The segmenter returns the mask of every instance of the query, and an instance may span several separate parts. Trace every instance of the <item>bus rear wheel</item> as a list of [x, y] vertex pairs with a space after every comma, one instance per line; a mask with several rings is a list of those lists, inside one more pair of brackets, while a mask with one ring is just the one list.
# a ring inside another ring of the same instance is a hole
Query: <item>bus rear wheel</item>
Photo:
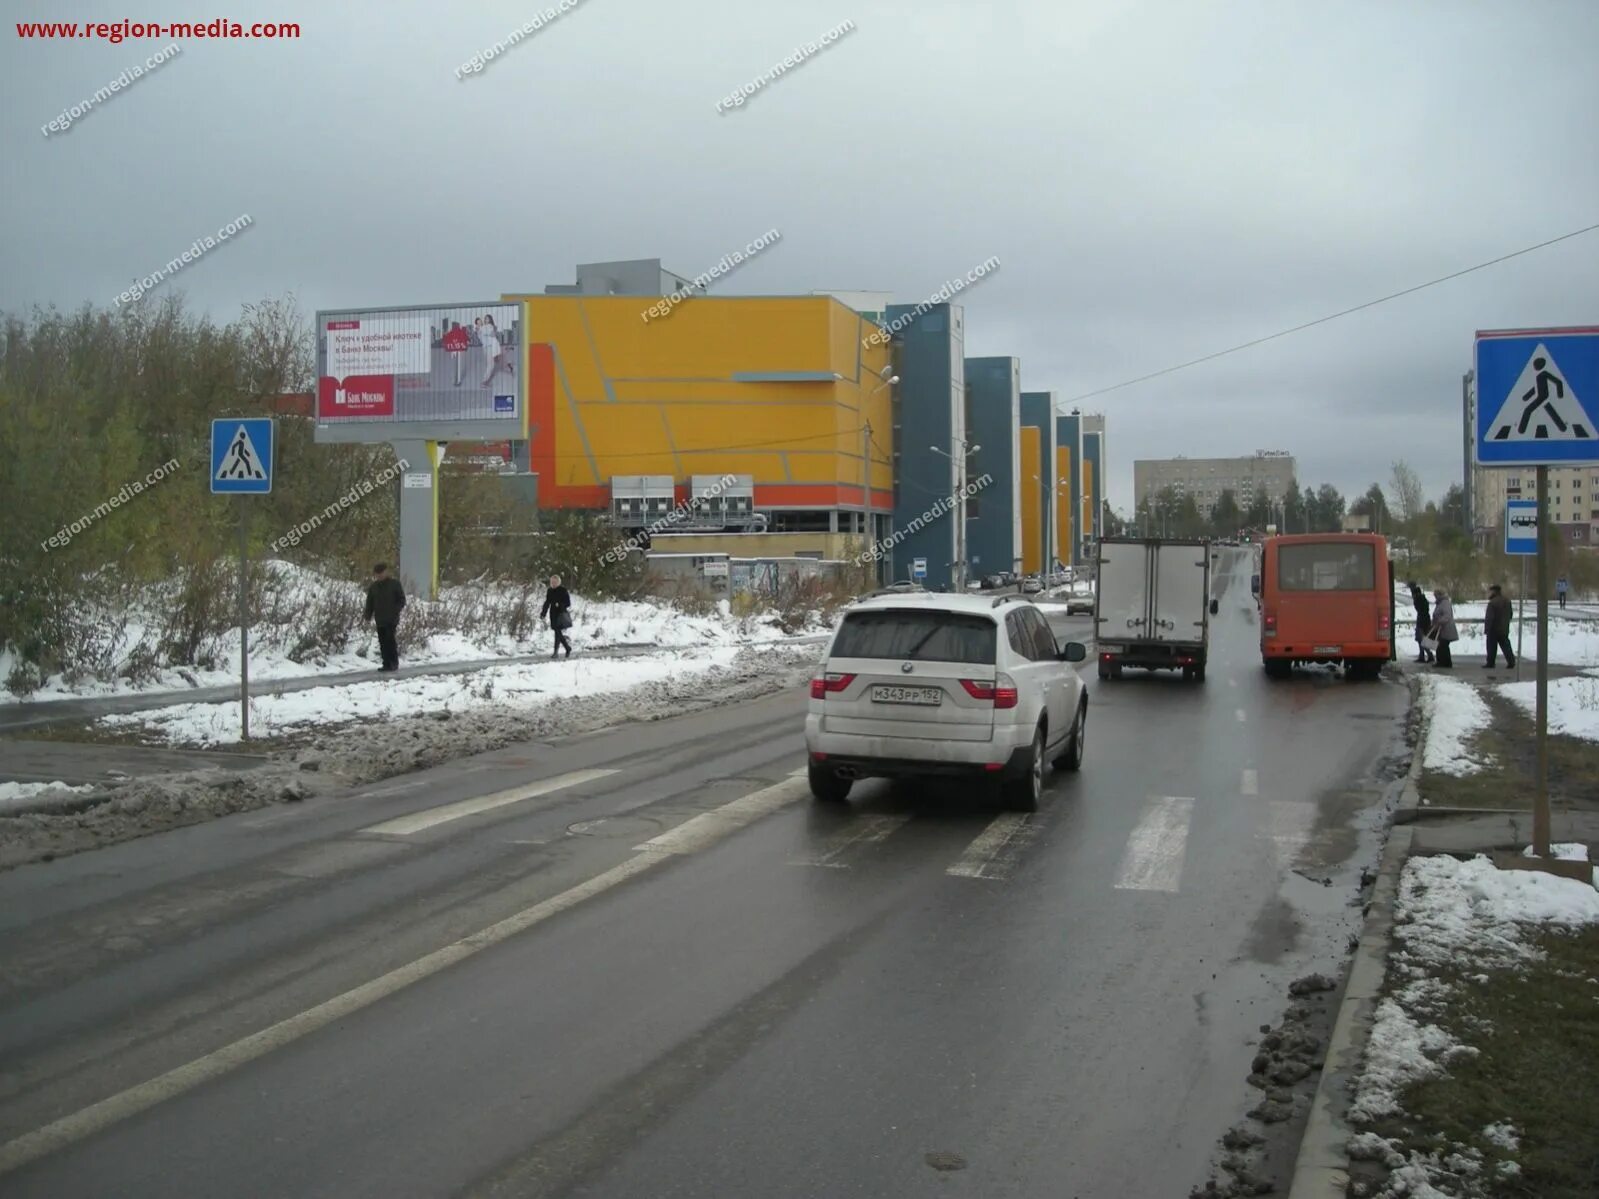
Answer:
[[1290, 677], [1292, 672], [1292, 665], [1290, 660], [1279, 658], [1268, 658], [1263, 660], [1265, 672], [1270, 679], [1285, 679]]

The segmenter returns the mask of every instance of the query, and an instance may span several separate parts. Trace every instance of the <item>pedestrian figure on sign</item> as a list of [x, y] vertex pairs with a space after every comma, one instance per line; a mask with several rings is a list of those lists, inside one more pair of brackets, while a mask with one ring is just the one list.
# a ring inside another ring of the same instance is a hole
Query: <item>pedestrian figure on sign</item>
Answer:
[[1540, 356], [1533, 359], [1532, 365], [1536, 368], [1535, 385], [1520, 397], [1527, 405], [1519, 421], [1518, 432], [1525, 435], [1534, 412], [1540, 407], [1547, 407], [1549, 415], [1561, 432], [1567, 431], [1568, 426], [1549, 399], [1549, 386], [1553, 382], [1557, 399], [1564, 398], [1565, 384], [1558, 376], [1547, 370], [1547, 359]]
[[1430, 636], [1437, 641], [1435, 665], [1443, 670], [1452, 668], [1451, 644], [1458, 639], [1458, 632], [1453, 612], [1452, 602], [1444, 590], [1440, 588], [1434, 591], [1433, 622]]
[[554, 646], [551, 659], [558, 657], [561, 649], [565, 649], [567, 658], [571, 657], [572, 647], [564, 633], [573, 623], [570, 614], [571, 598], [559, 575], [552, 575], [549, 580], [549, 587], [540, 614], [541, 619], [547, 618], [554, 635]]
[[397, 622], [407, 601], [400, 581], [389, 576], [386, 563], [377, 563], [373, 569], [373, 576], [366, 593], [365, 619], [375, 623], [382, 661], [381, 672], [392, 673], [398, 671]]
[[1556, 590], [1559, 607], [1565, 609], [1567, 601], [1567, 597], [1569, 589], [1569, 580], [1565, 575], [1561, 575], [1556, 581]]
[[1484, 629], [1487, 642], [1488, 661], [1483, 666], [1488, 669], [1495, 669], [1498, 652], [1502, 648], [1507, 667], [1514, 668], [1516, 663], [1508, 635], [1511, 622], [1512, 606], [1499, 585], [1492, 585], [1485, 615]]
[[1418, 583], [1412, 580], [1409, 584], [1412, 601], [1416, 616], [1415, 636], [1419, 652], [1418, 663], [1430, 663], [1433, 659], [1433, 653], [1426, 647], [1431, 628], [1431, 610], [1425, 595]]

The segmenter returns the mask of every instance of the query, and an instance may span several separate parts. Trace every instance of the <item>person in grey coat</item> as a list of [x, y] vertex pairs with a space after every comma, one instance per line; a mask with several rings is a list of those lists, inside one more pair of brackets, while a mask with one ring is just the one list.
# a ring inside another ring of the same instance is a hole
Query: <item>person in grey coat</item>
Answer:
[[1453, 612], [1452, 602], [1444, 590], [1440, 588], [1434, 591], [1433, 622], [1431, 634], [1438, 641], [1435, 666], [1445, 669], [1452, 668], [1451, 643], [1458, 640], [1458, 632]]

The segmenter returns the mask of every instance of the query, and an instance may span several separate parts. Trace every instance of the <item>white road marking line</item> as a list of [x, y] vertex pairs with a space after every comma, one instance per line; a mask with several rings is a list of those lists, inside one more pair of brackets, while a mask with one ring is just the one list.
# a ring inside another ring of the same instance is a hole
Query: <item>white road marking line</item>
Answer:
[[[688, 853], [687, 848], [646, 851], [576, 886], [283, 1021], [26, 1134], [0, 1146], [0, 1176], [223, 1075], [533, 927], [661, 864], [672, 853]], [[737, 816], [723, 824], [723, 836], [806, 795], [806, 789], [787, 782], [724, 805], [724, 809], [737, 809]], [[698, 848], [706, 848], [720, 838], [705, 829], [694, 838]]]
[[1246, 769], [1242, 771], [1241, 786], [1241, 794], [1245, 796], [1258, 796], [1259, 792], [1257, 771], [1253, 769]]
[[693, 853], [808, 794], [808, 787], [798, 787], [792, 782], [783, 782], [736, 799], [715, 810], [701, 814], [635, 847], [639, 851], [656, 851], [675, 854]]
[[1009, 878], [1023, 849], [1036, 838], [1039, 830], [1028, 813], [1001, 813], [973, 840], [957, 862], [947, 869], [946, 873], [953, 876], [999, 880]]
[[424, 781], [419, 780], [365, 792], [363, 797], [380, 797], [398, 794], [418, 789], [428, 784]]
[[395, 819], [362, 829], [364, 833], [399, 835], [410, 835], [447, 822], [488, 811], [618, 773], [616, 769], [584, 769], [508, 790], [453, 803]]
[[1305, 844], [1309, 841], [1318, 810], [1315, 804], [1278, 801], [1272, 801], [1269, 806], [1267, 835], [1273, 843], [1279, 861], [1284, 864], [1291, 862]]
[[910, 820], [909, 814], [875, 814], [856, 818], [846, 827], [826, 840], [815, 852], [790, 860], [792, 865], [838, 868], [848, 868], [848, 863], [838, 859], [855, 846], [881, 842]]
[[1138, 824], [1130, 835], [1115, 884], [1117, 889], [1175, 892], [1179, 890], [1194, 799], [1183, 797], [1158, 797], [1151, 800]]
[[791, 772], [788, 776], [789, 778], [804, 776], [808, 775], [808, 767], [801, 767]]
[[1246, 722], [1247, 716], [1244, 709], [1241, 708], [1236, 710], [1236, 717], [1239, 722], [1242, 723]]

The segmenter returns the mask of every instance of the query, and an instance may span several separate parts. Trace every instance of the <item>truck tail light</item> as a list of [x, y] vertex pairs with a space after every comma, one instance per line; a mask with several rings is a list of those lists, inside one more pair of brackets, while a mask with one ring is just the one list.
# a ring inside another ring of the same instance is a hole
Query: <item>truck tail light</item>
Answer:
[[825, 699], [827, 694], [844, 691], [854, 680], [857, 675], [846, 673], [827, 673], [812, 678], [810, 685], [810, 699]]
[[971, 697], [983, 701], [991, 701], [996, 709], [1014, 709], [1018, 702], [1018, 693], [1014, 680], [1004, 673], [1000, 673], [991, 681], [964, 679], [960, 680], [962, 686]]

